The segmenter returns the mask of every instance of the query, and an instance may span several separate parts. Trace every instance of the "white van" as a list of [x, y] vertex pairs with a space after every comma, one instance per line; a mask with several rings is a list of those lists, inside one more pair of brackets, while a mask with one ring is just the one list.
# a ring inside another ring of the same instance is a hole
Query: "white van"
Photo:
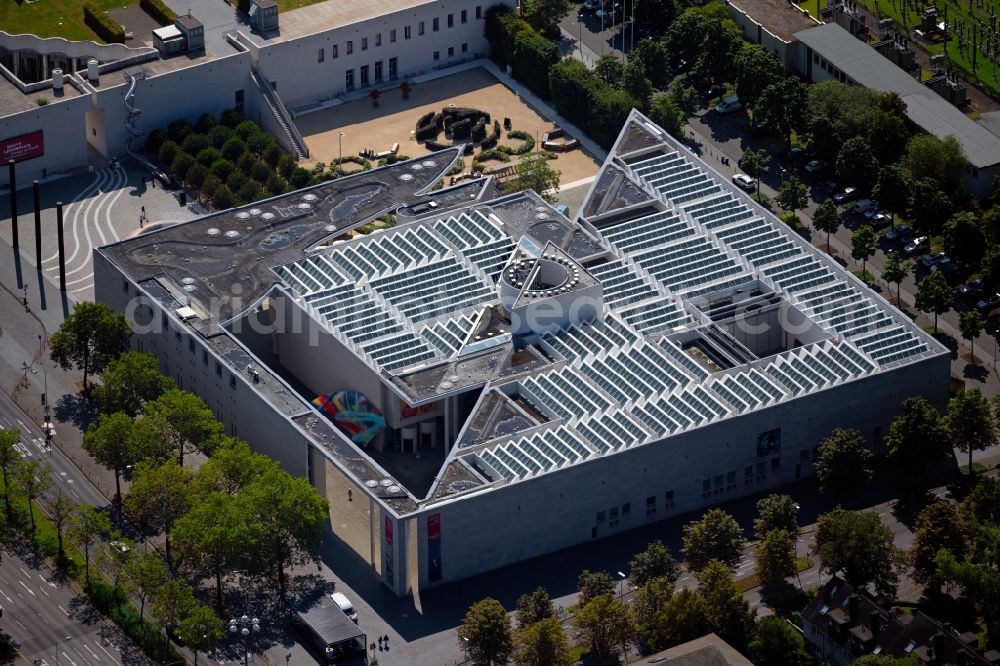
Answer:
[[343, 593], [335, 592], [330, 595], [331, 600], [353, 621], [357, 624], [358, 620], [357, 613], [349, 599]]

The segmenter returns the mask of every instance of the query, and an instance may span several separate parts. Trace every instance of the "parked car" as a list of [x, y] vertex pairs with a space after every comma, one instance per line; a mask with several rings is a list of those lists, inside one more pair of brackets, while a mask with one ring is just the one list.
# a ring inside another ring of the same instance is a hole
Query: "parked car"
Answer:
[[960, 286], [958, 290], [961, 295], [968, 296], [978, 295], [982, 293], [983, 289], [983, 280], [978, 278]]
[[790, 162], [794, 165], [799, 165], [808, 158], [806, 151], [798, 147], [796, 147], [791, 149], [788, 153], [788, 158]]
[[725, 91], [724, 87], [721, 85], [716, 83], [712, 83], [706, 90], [705, 94], [709, 99], [721, 96]]
[[343, 593], [335, 592], [330, 595], [331, 600], [353, 621], [357, 624], [358, 620], [357, 613], [349, 599]]
[[925, 267], [930, 268], [944, 261], [949, 259], [945, 254], [937, 252], [932, 252], [922, 257], [921, 262]]
[[908, 256], [927, 250], [929, 247], [928, 237], [922, 236], [913, 239], [903, 247], [903, 253]]
[[865, 215], [866, 223], [871, 225], [874, 229], [882, 229], [890, 226], [892, 222], [891, 217], [881, 212], [874, 212], [870, 215]]
[[835, 203], [840, 204], [851, 200], [857, 195], [857, 189], [853, 187], [847, 187], [833, 195], [833, 199]]
[[859, 214], [867, 217], [870, 211], [873, 215], [877, 208], [877, 204], [872, 200], [867, 198], [858, 200], [854, 207], [854, 211]]
[[738, 111], [743, 108], [740, 101], [737, 96], [727, 96], [718, 103], [715, 108], [716, 112], [724, 115], [733, 113]]
[[900, 224], [889, 230], [883, 237], [889, 240], [905, 239], [909, 234], [911, 230], [909, 226], [905, 224]]
[[806, 164], [804, 168], [809, 173], [818, 173], [825, 170], [828, 165], [825, 161], [819, 160], [812, 160]]
[[943, 256], [939, 261], [930, 267], [930, 273], [940, 272], [944, 274], [950, 279], [955, 277], [959, 268], [957, 263], [946, 256]]
[[732, 182], [742, 189], [748, 192], [754, 192], [756, 189], [756, 182], [746, 174], [737, 173], [732, 176]]
[[1000, 293], [996, 293], [990, 296], [980, 299], [976, 304], [976, 308], [982, 312], [988, 312], [1000, 306]]
[[111, 541], [109, 545], [115, 550], [116, 550], [123, 554], [130, 552], [130, 546], [126, 543], [122, 541]]

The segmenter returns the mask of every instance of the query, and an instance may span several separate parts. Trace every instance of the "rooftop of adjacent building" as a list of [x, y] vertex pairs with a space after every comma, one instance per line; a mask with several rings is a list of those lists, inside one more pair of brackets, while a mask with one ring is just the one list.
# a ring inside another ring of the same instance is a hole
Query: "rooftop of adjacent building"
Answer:
[[816, 26], [820, 23], [812, 17], [807, 10], [788, 0], [726, 0], [729, 4], [752, 18], [760, 24], [768, 31], [786, 42], [794, 41], [794, 33]]
[[709, 634], [654, 654], [643, 657], [638, 663], [662, 666], [754, 666], [752, 662], [714, 633]]

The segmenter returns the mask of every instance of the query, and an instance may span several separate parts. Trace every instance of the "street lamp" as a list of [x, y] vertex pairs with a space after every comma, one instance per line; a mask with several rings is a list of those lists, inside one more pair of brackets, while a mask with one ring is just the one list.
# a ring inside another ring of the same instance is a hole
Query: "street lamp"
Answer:
[[342, 139], [344, 135], [344, 132], [339, 132], [338, 139], [338, 171], [342, 171]]
[[[620, 587], [619, 596], [619, 601], [621, 601], [623, 594], [624, 583], [626, 579], [626, 575], [622, 572], [618, 570], [617, 574], [620, 580], [619, 589]], [[625, 637], [623, 635], [622, 646], [622, 652], [626, 665], [628, 662], [628, 657]]]
[[230, 633], [234, 635], [238, 633], [242, 636], [245, 644], [245, 658], [244, 665], [248, 666], [249, 646], [249, 637], [251, 632], [255, 633], [260, 631], [260, 620], [256, 617], [249, 617], [246, 613], [239, 618], [231, 618], [228, 625]]

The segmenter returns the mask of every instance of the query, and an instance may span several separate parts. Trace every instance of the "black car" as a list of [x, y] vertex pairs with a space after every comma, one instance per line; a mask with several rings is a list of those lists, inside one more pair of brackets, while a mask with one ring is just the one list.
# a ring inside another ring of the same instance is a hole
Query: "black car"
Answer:
[[958, 290], [960, 294], [967, 296], [974, 296], [982, 293], [984, 285], [982, 279], [976, 279], [960, 286]]
[[788, 154], [788, 158], [791, 163], [795, 165], [799, 165], [805, 162], [808, 157], [806, 151], [801, 148], [795, 147], [790, 150]]

